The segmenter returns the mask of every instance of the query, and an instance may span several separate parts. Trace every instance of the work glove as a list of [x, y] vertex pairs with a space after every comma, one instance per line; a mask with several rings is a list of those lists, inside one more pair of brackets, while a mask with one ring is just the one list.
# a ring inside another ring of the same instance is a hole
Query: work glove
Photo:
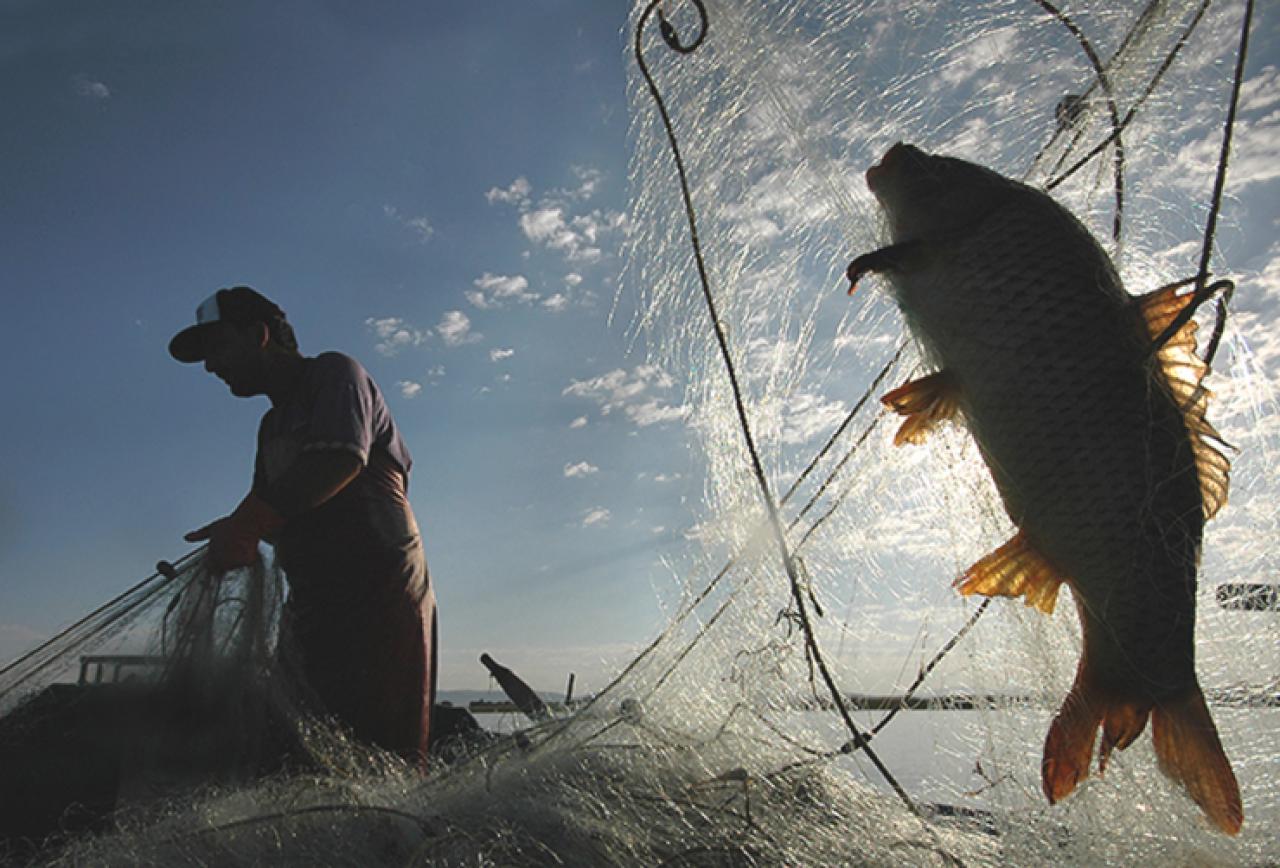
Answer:
[[209, 541], [209, 557], [215, 569], [223, 572], [255, 563], [259, 559], [258, 542], [263, 539], [272, 539], [285, 522], [278, 512], [259, 496], [251, 491], [232, 513], [201, 528], [188, 533], [183, 537], [187, 542]]

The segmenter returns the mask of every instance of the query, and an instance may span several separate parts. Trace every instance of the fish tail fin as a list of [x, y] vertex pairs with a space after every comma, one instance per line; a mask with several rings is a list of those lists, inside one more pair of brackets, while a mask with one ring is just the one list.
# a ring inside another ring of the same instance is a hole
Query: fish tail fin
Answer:
[[1152, 708], [1151, 700], [1139, 697], [1118, 696], [1100, 689], [1092, 673], [1082, 661], [1072, 688], [1051, 726], [1046, 739], [1042, 763], [1042, 783], [1046, 796], [1052, 805], [1069, 795], [1088, 774], [1099, 726], [1103, 733], [1099, 751], [1099, 774], [1104, 773], [1112, 751], [1128, 747], [1144, 730]]
[[1097, 732], [1103, 718], [1103, 707], [1100, 698], [1082, 663], [1078, 671], [1075, 682], [1052, 723], [1046, 738], [1042, 761], [1042, 783], [1045, 794], [1051, 805], [1068, 796], [1088, 774]]
[[1238, 834], [1243, 822], [1243, 811], [1239, 787], [1198, 684], [1193, 684], [1191, 688], [1180, 696], [1156, 705], [1152, 713], [1154, 745], [1161, 770], [1169, 777], [1183, 785], [1191, 797], [1219, 829], [1230, 835]]
[[1128, 699], [1112, 699], [1105, 707], [1103, 715], [1103, 737], [1099, 752], [1099, 774], [1104, 773], [1113, 748], [1123, 750], [1133, 743], [1145, 728], [1152, 711], [1153, 705], [1149, 699], [1142, 698]]

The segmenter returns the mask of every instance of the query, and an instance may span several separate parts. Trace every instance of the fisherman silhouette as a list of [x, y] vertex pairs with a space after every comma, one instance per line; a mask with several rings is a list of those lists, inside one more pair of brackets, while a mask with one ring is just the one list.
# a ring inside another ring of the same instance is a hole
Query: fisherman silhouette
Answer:
[[356, 360], [334, 351], [307, 358], [299, 352], [293, 330], [280, 307], [247, 286], [219, 290], [197, 307], [197, 323], [179, 332], [168, 345], [171, 356], [183, 363], [201, 362], [238, 397], [267, 396], [272, 405], [260, 422], [254, 475], [249, 493], [232, 513], [186, 535], [188, 541], [208, 540], [211, 563], [221, 571], [249, 565], [259, 558], [258, 541], [271, 542], [290, 586], [281, 626], [281, 639], [293, 648], [308, 686], [329, 713], [361, 740], [382, 747], [425, 770], [432, 706], [436, 689], [436, 606], [418, 527], [406, 495], [411, 458], [376, 384]]

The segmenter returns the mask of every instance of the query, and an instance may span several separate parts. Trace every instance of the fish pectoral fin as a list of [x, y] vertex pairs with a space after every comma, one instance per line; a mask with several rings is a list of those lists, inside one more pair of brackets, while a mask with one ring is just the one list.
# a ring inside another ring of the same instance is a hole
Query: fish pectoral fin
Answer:
[[[1228, 501], [1230, 461], [1219, 447], [1230, 448], [1207, 419], [1208, 404], [1212, 394], [1203, 384], [1210, 367], [1197, 355], [1196, 322], [1188, 319], [1155, 354], [1172, 397], [1182, 413], [1191, 440], [1202, 497], [1204, 517], [1210, 520]], [[1158, 339], [1195, 297], [1193, 292], [1180, 293], [1184, 284], [1173, 284], [1139, 297], [1136, 301], [1151, 340]]]
[[1222, 746], [1199, 685], [1195, 684], [1182, 696], [1156, 704], [1152, 711], [1153, 742], [1161, 770], [1170, 778], [1182, 784], [1192, 798], [1219, 829], [1230, 835], [1238, 834], [1243, 822], [1243, 810], [1238, 784]]
[[1009, 541], [974, 564], [957, 579], [956, 586], [962, 595], [980, 594], [990, 597], [996, 596], [1023, 597], [1026, 605], [1035, 607], [1046, 614], [1052, 614], [1061, 584], [1067, 580], [1028, 541], [1023, 531], [1019, 530]]
[[928, 433], [943, 421], [954, 419], [959, 414], [959, 387], [952, 375], [943, 370], [909, 382], [885, 394], [881, 400], [884, 405], [906, 418], [894, 438], [894, 445], [899, 446], [905, 443], [922, 443]]
[[926, 249], [924, 241], [914, 240], [893, 244], [855, 257], [845, 271], [850, 284], [847, 294], [852, 295], [856, 290], [858, 281], [867, 274], [890, 271], [900, 271], [909, 266], [913, 260], [917, 260]]

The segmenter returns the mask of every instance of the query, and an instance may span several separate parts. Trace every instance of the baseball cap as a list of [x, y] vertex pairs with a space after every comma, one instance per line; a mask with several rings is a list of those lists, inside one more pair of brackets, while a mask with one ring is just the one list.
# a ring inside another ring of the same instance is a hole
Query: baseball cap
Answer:
[[196, 324], [185, 328], [173, 337], [168, 348], [172, 357], [181, 362], [188, 363], [203, 361], [205, 357], [204, 337], [213, 324], [223, 322], [240, 325], [255, 322], [263, 322], [272, 328], [274, 334], [279, 326], [285, 323], [285, 315], [282, 309], [249, 286], [237, 286], [218, 290], [199, 305], [196, 311]]

